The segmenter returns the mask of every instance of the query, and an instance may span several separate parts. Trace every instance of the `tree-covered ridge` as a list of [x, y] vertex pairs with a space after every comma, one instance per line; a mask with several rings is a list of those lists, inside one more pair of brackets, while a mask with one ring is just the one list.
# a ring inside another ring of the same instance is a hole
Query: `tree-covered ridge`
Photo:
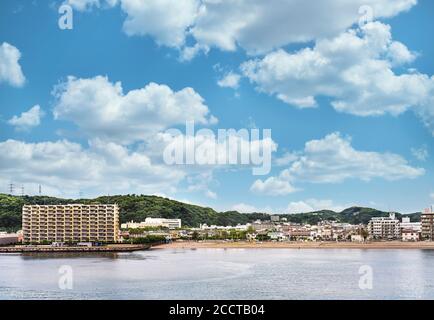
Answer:
[[[103, 203], [112, 204], [117, 203], [120, 207], [120, 219], [121, 223], [133, 220], [142, 221], [147, 217], [180, 218], [184, 227], [197, 227], [202, 223], [225, 226], [243, 224], [257, 220], [271, 220], [270, 215], [262, 213], [254, 213], [244, 214], [236, 211], [218, 212], [213, 209], [189, 204], [157, 196], [135, 195], [104, 196], [93, 199], [82, 199], [76, 200], [42, 196], [15, 196], [0, 194], [0, 230], [15, 231], [21, 228], [21, 220], [22, 206], [26, 204], [43, 204], [47, 205], [75, 203], [87, 204], [96, 203]], [[361, 223], [365, 224], [374, 216], [387, 216], [389, 213], [369, 208], [351, 207], [339, 213], [332, 211], [324, 210], [310, 213], [290, 214], [280, 215], [290, 222], [315, 224], [321, 221], [330, 221], [345, 222], [355, 224]], [[420, 221], [420, 213], [411, 214], [412, 221]], [[399, 212], [396, 217], [401, 218]]]

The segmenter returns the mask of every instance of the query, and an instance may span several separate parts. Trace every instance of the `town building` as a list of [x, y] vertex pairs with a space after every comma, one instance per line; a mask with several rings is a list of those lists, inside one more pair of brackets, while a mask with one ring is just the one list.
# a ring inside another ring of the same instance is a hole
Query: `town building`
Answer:
[[137, 223], [133, 221], [122, 224], [121, 227], [123, 229], [134, 229], [152, 227], [160, 227], [172, 229], [177, 229], [181, 228], [181, 219], [171, 219], [159, 218], [155, 218], [147, 217], [144, 222], [139, 222]]
[[19, 242], [19, 235], [16, 233], [12, 233], [0, 232], [0, 245], [7, 245], [14, 244]]
[[352, 242], [364, 242], [364, 239], [362, 235], [354, 234], [350, 236], [350, 238]]
[[410, 217], [402, 217], [402, 222], [401, 220], [400, 226], [401, 230], [412, 230], [417, 232], [421, 232], [421, 222], [412, 222], [410, 221]]
[[421, 215], [421, 238], [424, 240], [434, 240], [434, 213], [432, 207], [424, 210], [424, 211]]
[[272, 222], [279, 222], [280, 220], [280, 216], [278, 215], [272, 215], [270, 219], [271, 219]]
[[401, 240], [404, 241], [419, 241], [420, 236], [420, 232], [416, 231], [412, 229], [401, 229]]
[[374, 217], [369, 221], [368, 226], [368, 231], [371, 238], [376, 239], [387, 239], [385, 240], [401, 239], [400, 228], [400, 224], [399, 220], [395, 218], [395, 213], [390, 213], [389, 217]]
[[66, 243], [89, 242], [104, 242], [109, 243], [118, 241], [119, 223], [119, 207], [115, 204], [94, 204], [90, 205], [76, 204], [70, 204], [66, 205], [27, 205], [23, 206], [22, 218], [23, 232], [23, 241], [26, 243], [42, 243], [49, 242]]
[[244, 225], [238, 224], [235, 226], [222, 226], [212, 225], [208, 226], [207, 224], [201, 224], [200, 226], [200, 230], [215, 230], [228, 231], [232, 230], [243, 231], [247, 231], [251, 224], [248, 223]]

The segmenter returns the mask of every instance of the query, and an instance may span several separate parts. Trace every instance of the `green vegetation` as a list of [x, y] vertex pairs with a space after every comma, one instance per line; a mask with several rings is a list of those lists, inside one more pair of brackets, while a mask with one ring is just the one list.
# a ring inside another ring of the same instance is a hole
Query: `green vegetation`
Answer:
[[153, 231], [162, 231], [166, 232], [170, 229], [167, 228], [161, 227], [142, 227], [144, 228], [140, 228], [132, 229], [133, 228], [128, 229], [129, 234], [143, 234], [144, 232]]
[[[346, 209], [339, 213], [333, 211], [327, 210], [323, 210], [314, 212], [297, 214], [282, 215], [281, 217], [286, 217], [288, 222], [301, 223], [316, 224], [322, 221], [333, 221], [345, 223], [356, 224], [367, 224], [372, 217], [385, 217], [389, 216], [389, 212], [380, 211], [375, 209], [359, 207], [352, 207]], [[399, 213], [396, 213], [396, 218], [400, 219], [404, 216], [409, 216], [414, 223], [420, 221], [420, 213], [415, 213], [407, 215], [403, 215]]]
[[133, 244], [147, 244], [162, 243], [166, 241], [166, 240], [165, 236], [155, 235], [148, 235], [143, 237], [130, 239], [130, 242]]
[[[188, 204], [165, 198], [154, 196], [138, 195], [106, 196], [90, 199], [73, 200], [42, 196], [15, 196], [0, 194], [0, 231], [18, 231], [21, 227], [21, 213], [23, 204], [42, 204], [46, 205], [76, 203], [88, 204], [95, 203], [117, 203], [120, 207], [120, 223], [131, 221], [144, 221], [146, 217], [181, 218], [183, 226], [190, 227], [197, 227], [203, 223], [211, 225], [234, 226], [238, 224], [243, 224], [257, 220], [270, 220], [270, 215], [262, 213], [255, 213], [243, 214], [236, 211], [218, 212], [212, 209]], [[388, 213], [369, 208], [353, 207], [338, 213], [326, 210], [308, 213], [281, 215], [281, 218], [286, 217], [288, 222], [315, 224], [324, 220], [357, 224], [361, 223], [365, 224], [374, 216], [387, 216]], [[412, 221], [420, 221], [420, 213], [410, 214]], [[401, 218], [402, 214], [396, 214], [397, 218]]]

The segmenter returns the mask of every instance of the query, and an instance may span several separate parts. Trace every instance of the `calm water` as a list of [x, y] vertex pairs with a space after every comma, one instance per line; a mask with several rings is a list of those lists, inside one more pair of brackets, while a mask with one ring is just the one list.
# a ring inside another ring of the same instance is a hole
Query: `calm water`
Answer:
[[[158, 249], [142, 252], [115, 254], [46, 256], [42, 255], [0, 255], [0, 299], [360, 299], [411, 299], [434, 299], [434, 251], [426, 250], [347, 250], [241, 249], [199, 249], [195, 250], [167, 249]], [[373, 273], [373, 289], [359, 289], [359, 268], [365, 265], [371, 266]], [[59, 288], [59, 270], [63, 265], [73, 270], [73, 290], [63, 290]]]

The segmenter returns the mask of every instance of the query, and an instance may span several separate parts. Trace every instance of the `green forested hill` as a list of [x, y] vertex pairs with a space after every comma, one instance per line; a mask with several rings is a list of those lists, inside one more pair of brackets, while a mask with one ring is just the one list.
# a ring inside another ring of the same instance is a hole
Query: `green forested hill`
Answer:
[[[92, 203], [117, 203], [120, 207], [120, 218], [121, 222], [126, 222], [131, 220], [138, 221], [142, 221], [147, 217], [181, 218], [184, 226], [196, 227], [202, 223], [222, 225], [235, 225], [239, 223], [243, 224], [249, 222], [259, 219], [264, 220], [270, 220], [269, 214], [257, 213], [242, 214], [236, 211], [218, 212], [212, 209], [188, 204], [165, 198], [155, 196], [137, 195], [105, 196], [92, 199], [82, 199], [78, 200], [64, 199], [42, 196], [15, 196], [0, 194], [0, 230], [16, 231], [21, 228], [21, 209], [24, 204], [56, 204], [79, 203], [87, 204]], [[369, 208], [351, 207], [339, 213], [326, 210], [316, 212], [297, 214], [291, 214], [281, 215], [281, 217], [286, 217], [290, 222], [316, 224], [317, 222], [325, 220], [330, 220], [357, 224], [362, 223], [366, 224], [372, 216], [387, 216], [388, 213]], [[414, 222], [420, 220], [420, 214], [416, 213], [411, 215]], [[402, 217], [398, 213], [397, 217]]]

